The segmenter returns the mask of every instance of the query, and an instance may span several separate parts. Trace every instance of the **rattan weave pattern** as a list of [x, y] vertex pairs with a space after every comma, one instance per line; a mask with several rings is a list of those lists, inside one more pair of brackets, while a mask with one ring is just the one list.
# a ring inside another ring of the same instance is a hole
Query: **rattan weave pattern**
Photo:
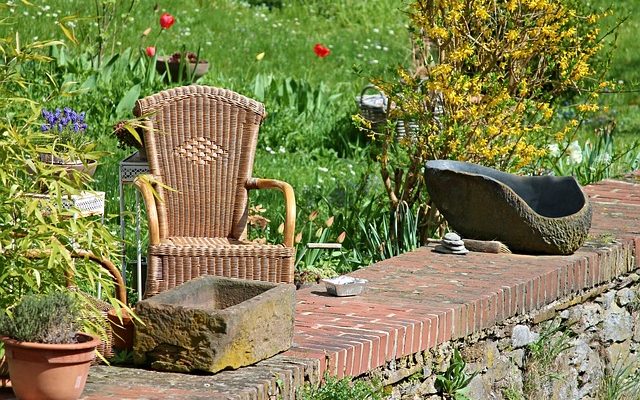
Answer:
[[162, 185], [154, 185], [159, 198], [145, 194], [145, 189], [139, 185], [148, 210], [151, 206], [156, 211], [149, 214], [150, 230], [158, 229], [158, 240], [150, 243], [146, 297], [197, 276], [208, 274], [283, 282], [293, 282], [294, 246], [260, 245], [244, 241], [247, 217], [248, 185], [251, 177], [259, 127], [265, 115], [264, 105], [229, 90], [197, 85], [192, 85], [167, 90], [139, 100], [134, 111], [137, 116], [146, 116], [144, 139], [151, 176]]

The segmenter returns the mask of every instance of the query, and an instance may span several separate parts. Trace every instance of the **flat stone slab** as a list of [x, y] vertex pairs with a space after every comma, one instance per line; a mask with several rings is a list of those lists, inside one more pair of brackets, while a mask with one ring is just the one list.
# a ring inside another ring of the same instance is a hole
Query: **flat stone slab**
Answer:
[[136, 306], [136, 312], [144, 325], [137, 324], [134, 346], [134, 363], [141, 365], [147, 365], [156, 370], [183, 372], [194, 372], [203, 371], [215, 373], [224, 369], [234, 369], [252, 364], [291, 348], [295, 315], [295, 286], [291, 285], [211, 276], [203, 276], [189, 281], [177, 287], [140, 302]]

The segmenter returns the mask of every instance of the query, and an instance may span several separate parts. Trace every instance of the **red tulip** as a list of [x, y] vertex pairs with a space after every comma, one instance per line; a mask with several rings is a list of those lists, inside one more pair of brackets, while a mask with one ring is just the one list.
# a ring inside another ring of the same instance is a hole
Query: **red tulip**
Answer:
[[154, 46], [150, 46], [146, 48], [145, 51], [147, 55], [147, 56], [152, 57], [154, 56], [156, 52], [156, 48]]
[[162, 29], [168, 29], [175, 23], [175, 19], [171, 14], [167, 13], [163, 13], [160, 18], [159, 22]]
[[323, 58], [329, 55], [330, 53], [330, 49], [319, 43], [314, 46], [313, 50], [316, 55], [321, 58]]

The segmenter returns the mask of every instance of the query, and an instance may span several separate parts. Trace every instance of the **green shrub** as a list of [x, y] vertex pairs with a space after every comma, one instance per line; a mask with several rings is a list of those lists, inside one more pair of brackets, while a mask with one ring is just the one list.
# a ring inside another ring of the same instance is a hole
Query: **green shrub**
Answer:
[[473, 378], [477, 375], [477, 371], [469, 375], [465, 372], [466, 363], [456, 348], [454, 351], [450, 361], [450, 364], [446, 371], [436, 376], [435, 387], [446, 399], [459, 400], [469, 400], [465, 393], [467, 387]]
[[[369, 130], [379, 149], [378, 158], [385, 187], [393, 210], [405, 201], [411, 208], [416, 203], [422, 205], [423, 212], [420, 217], [421, 240], [426, 239], [433, 215], [424, 186], [423, 167], [428, 159], [452, 159], [473, 162], [513, 172], [535, 164], [546, 152], [546, 143], [561, 142], [572, 134], [580, 124], [581, 116], [598, 110], [597, 100], [598, 92], [609, 87], [607, 83], [600, 84], [600, 71], [595, 71], [591, 62], [602, 46], [597, 23], [602, 15], [580, 15], [565, 2], [546, 0], [524, 2], [515, 0], [496, 2], [492, 0], [415, 0], [408, 7], [414, 44], [414, 65], [412, 71], [401, 67], [393, 80], [375, 79], [374, 83], [389, 96], [389, 103], [394, 105], [389, 114], [390, 122], [379, 131]], [[576, 117], [566, 121], [552, 133], [552, 129], [558, 122], [553, 119], [559, 99], [572, 98]], [[404, 132], [396, 129], [396, 120], [408, 127]], [[360, 116], [356, 120], [366, 128], [371, 126]], [[579, 96], [584, 90], [589, 96]]]
[[56, 344], [75, 343], [78, 330], [78, 322], [79, 312], [73, 299], [70, 295], [60, 292], [55, 292], [39, 296], [27, 295], [12, 309], [4, 312], [0, 317], [0, 334], [24, 342]]

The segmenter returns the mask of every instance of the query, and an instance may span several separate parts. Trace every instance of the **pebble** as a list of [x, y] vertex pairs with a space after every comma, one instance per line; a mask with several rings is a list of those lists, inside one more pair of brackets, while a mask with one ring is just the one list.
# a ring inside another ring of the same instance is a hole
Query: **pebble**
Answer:
[[443, 240], [442, 238], [441, 243], [434, 248], [434, 251], [445, 254], [465, 255], [469, 252], [464, 246], [464, 242], [458, 234], [451, 232], [445, 234]]
[[434, 249], [434, 251], [445, 254], [449, 254], [462, 255], [466, 254], [469, 252], [465, 247], [461, 250], [453, 250], [443, 245], [436, 245]]
[[461, 239], [461, 237], [457, 234], [453, 232], [448, 232], [450, 233], [445, 234], [443, 239], [446, 241], [460, 241]]

